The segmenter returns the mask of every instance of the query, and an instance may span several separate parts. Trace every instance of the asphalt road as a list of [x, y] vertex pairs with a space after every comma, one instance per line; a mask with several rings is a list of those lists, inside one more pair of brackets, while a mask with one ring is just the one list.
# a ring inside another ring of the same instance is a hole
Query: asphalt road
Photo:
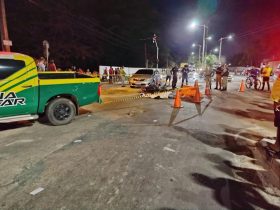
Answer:
[[[274, 137], [272, 104], [269, 100], [269, 92], [246, 91], [244, 94], [237, 91], [240, 79], [236, 78], [229, 86], [229, 92], [213, 91], [212, 100], [204, 98], [200, 106], [183, 101], [184, 109], [172, 109], [173, 99], [133, 99], [127, 98], [121, 102], [111, 102], [118, 98], [138, 95], [138, 90], [126, 88], [104, 88], [104, 104], [95, 104], [81, 108], [82, 113], [69, 125], [57, 127], [51, 126], [43, 122], [26, 122], [1, 125], [0, 146], [0, 209], [155, 209], [159, 210], [168, 209], [270, 209], [280, 209], [279, 191], [273, 185], [277, 180], [270, 184], [271, 172], [260, 164], [255, 156], [257, 149], [255, 145], [262, 137]], [[40, 187], [45, 189], [34, 196], [29, 193]]]

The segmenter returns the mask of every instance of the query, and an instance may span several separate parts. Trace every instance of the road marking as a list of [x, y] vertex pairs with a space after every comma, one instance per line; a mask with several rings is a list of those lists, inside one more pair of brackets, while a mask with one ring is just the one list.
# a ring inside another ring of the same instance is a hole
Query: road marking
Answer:
[[176, 151], [168, 147], [164, 147], [163, 150], [172, 152], [176, 153]]
[[43, 191], [45, 189], [41, 187], [40, 187], [36, 189], [29, 193], [32, 195], [35, 195]]
[[18, 140], [5, 145], [6, 146], [10, 146], [14, 144], [23, 143], [29, 143], [35, 141], [31, 139], [25, 139], [23, 140]]

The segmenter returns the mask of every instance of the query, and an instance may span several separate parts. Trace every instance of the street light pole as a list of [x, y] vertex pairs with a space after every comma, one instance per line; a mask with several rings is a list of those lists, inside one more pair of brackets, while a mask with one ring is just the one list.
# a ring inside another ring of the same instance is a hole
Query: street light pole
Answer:
[[222, 51], [222, 41], [225, 39], [229, 39], [230, 41], [233, 37], [234, 36], [230, 35], [226, 37], [222, 37], [219, 39], [220, 43], [219, 56], [219, 63], [221, 63], [221, 57], [222, 53], [221, 55]]
[[197, 45], [199, 46], [199, 63], [201, 63], [201, 45]]
[[223, 38], [222, 38], [218, 41], [220, 42], [219, 53], [219, 63], [221, 63], [221, 56], [222, 46], [222, 42]]
[[5, 4], [4, 0], [0, 0], [0, 11], [1, 27], [1, 41], [2, 49], [5, 51], [10, 52], [10, 46], [12, 45], [10, 40], [9, 39], [7, 25], [6, 15], [5, 8]]
[[206, 25], [204, 25], [206, 24], [202, 25], [203, 29], [203, 40], [202, 55], [202, 61], [204, 67], [205, 59], [205, 50], [206, 36]]
[[157, 51], [156, 56], [157, 61], [156, 62], [156, 68], [158, 71], [159, 57], [159, 49], [157, 41], [157, 37], [156, 34], [154, 34], [153, 39], [153, 43], [155, 43]]
[[201, 63], [201, 50], [202, 46], [198, 44], [193, 43], [192, 46], [193, 47], [199, 46], [197, 47], [199, 48], [198, 59], [199, 63]]

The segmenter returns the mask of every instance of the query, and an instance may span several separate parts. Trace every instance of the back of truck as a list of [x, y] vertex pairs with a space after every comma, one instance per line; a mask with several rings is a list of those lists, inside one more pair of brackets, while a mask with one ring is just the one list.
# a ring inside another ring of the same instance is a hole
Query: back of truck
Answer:
[[90, 76], [73, 72], [41, 72], [38, 74], [39, 78], [39, 103], [38, 112], [46, 114], [50, 122], [55, 125], [66, 124], [68, 123], [68, 120], [72, 119], [74, 114], [78, 114], [79, 107], [93, 103], [101, 103], [100, 94], [101, 90], [99, 78], [94, 78]]
[[63, 125], [71, 122], [75, 115], [78, 114], [79, 107], [96, 102], [100, 102], [100, 79], [73, 72], [46, 72], [38, 73], [35, 61], [29, 56], [17, 53], [0, 52], [0, 123], [12, 122], [15, 121], [37, 119], [40, 114], [45, 114], [52, 125]]

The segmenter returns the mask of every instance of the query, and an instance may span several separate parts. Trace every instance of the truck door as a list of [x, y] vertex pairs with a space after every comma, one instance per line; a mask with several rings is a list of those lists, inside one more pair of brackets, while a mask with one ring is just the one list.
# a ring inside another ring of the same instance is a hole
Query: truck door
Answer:
[[32, 90], [33, 85], [34, 81], [31, 79], [30, 81], [30, 72], [26, 66], [25, 62], [22, 60], [16, 60], [8, 58], [0, 58], [0, 117], [16, 116], [19, 115], [30, 114], [31, 109], [34, 104], [34, 90]]

